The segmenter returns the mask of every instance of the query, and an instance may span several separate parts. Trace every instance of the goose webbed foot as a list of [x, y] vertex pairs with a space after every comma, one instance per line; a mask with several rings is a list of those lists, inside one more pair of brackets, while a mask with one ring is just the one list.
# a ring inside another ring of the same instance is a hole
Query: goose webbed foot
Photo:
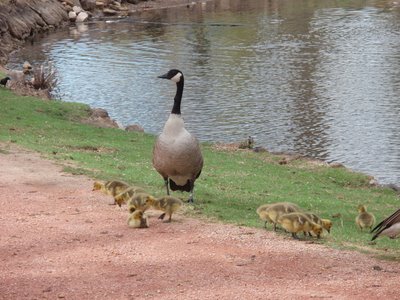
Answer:
[[187, 201], [187, 203], [192, 203], [193, 205], [194, 201], [194, 194], [192, 193], [190, 193], [190, 195]]
[[194, 203], [194, 183], [190, 191], [190, 195], [188, 200], [186, 201], [189, 203]]

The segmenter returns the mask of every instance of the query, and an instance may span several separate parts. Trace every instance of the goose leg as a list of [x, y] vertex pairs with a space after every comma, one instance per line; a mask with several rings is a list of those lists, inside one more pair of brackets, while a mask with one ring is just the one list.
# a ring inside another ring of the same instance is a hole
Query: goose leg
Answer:
[[169, 188], [169, 180], [170, 179], [166, 178], [164, 180], [167, 192], [167, 195], [170, 195]]
[[191, 190], [190, 189], [190, 194], [189, 198], [187, 202], [190, 203], [194, 203], [194, 185], [193, 183]]

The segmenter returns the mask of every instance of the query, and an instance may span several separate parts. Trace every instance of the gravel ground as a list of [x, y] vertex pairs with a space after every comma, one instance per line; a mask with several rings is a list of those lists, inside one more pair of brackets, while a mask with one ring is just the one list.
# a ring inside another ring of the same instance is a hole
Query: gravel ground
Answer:
[[9, 153], [0, 152], [0, 228], [0, 299], [253, 299], [299, 299], [322, 298], [347, 299], [399, 299], [400, 269], [398, 262], [382, 261], [357, 252], [334, 250], [318, 244], [313, 244], [263, 230], [220, 224], [186, 217], [178, 214], [172, 223], [164, 223], [157, 219], [159, 212], [150, 210], [150, 227], [146, 229], [131, 229], [126, 224], [128, 214], [127, 209], [109, 205], [113, 201], [110, 197], [92, 191], [93, 179], [63, 173], [61, 167], [50, 161], [44, 160], [37, 154], [0, 143], [0, 149], [9, 148]]

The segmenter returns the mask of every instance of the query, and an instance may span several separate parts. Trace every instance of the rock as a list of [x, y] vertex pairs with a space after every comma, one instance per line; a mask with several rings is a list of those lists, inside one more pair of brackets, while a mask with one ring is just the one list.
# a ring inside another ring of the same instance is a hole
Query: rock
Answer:
[[108, 113], [105, 109], [99, 108], [92, 108], [94, 109], [90, 109], [90, 116], [86, 119], [81, 121], [84, 123], [89, 124], [100, 127], [107, 128], [119, 128], [119, 127], [118, 123], [110, 118]]
[[98, 118], [109, 118], [109, 114], [108, 113], [105, 109], [99, 108], [94, 108], [92, 109], [91, 110], [91, 117]]
[[127, 3], [134, 4], [138, 4], [139, 2], [139, 0], [126, 0]]
[[92, 11], [92, 10], [96, 9], [96, 0], [80, 0], [81, 6], [84, 10], [88, 11]]
[[33, 11], [39, 15], [47, 25], [56, 26], [60, 25], [62, 22], [67, 20], [67, 14], [63, 8], [62, 4], [58, 2], [46, 2], [46, 5], [43, 5], [43, 1], [37, 0], [33, 0], [26, 3], [26, 5], [30, 7]]
[[125, 131], [143, 132], [144, 132], [143, 126], [142, 128], [140, 125], [134, 124], [132, 125], [128, 125], [125, 129]]
[[77, 6], [73, 6], [73, 8], [72, 8], [74, 12], [78, 15], [79, 13], [83, 11], [83, 9], [81, 7]]
[[106, 15], [118, 15], [118, 11], [108, 8], [104, 8], [103, 10], [103, 14]]
[[7, 70], [6, 75], [10, 77], [11, 81], [23, 83], [27, 82], [26, 81], [26, 72], [19, 70]]
[[68, 13], [68, 17], [70, 21], [74, 22], [76, 20], [77, 16], [77, 14], [73, 11], [71, 11]]
[[68, 12], [72, 11], [72, 6], [71, 6], [67, 4], [65, 4], [64, 7], [64, 9]]
[[77, 2], [72, 0], [65, 0], [62, 2], [66, 2], [65, 3], [72, 7], [77, 5]]
[[89, 16], [88, 13], [87, 13], [83, 11], [79, 13], [76, 19], [76, 22], [81, 23], [79, 22], [83, 22], [87, 20]]
[[128, 10], [128, 8], [123, 6], [121, 6], [121, 4], [117, 2], [113, 2], [113, 4], [111, 4], [110, 3], [109, 8], [112, 9], [116, 11], [124, 11]]

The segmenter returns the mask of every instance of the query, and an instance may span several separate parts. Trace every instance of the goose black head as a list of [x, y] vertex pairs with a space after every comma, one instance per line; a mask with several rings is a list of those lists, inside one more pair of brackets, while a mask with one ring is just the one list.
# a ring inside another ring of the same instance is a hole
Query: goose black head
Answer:
[[170, 69], [166, 74], [159, 76], [158, 77], [158, 78], [167, 79], [171, 80], [177, 83], [179, 83], [183, 78], [183, 73], [180, 71], [176, 69]]

